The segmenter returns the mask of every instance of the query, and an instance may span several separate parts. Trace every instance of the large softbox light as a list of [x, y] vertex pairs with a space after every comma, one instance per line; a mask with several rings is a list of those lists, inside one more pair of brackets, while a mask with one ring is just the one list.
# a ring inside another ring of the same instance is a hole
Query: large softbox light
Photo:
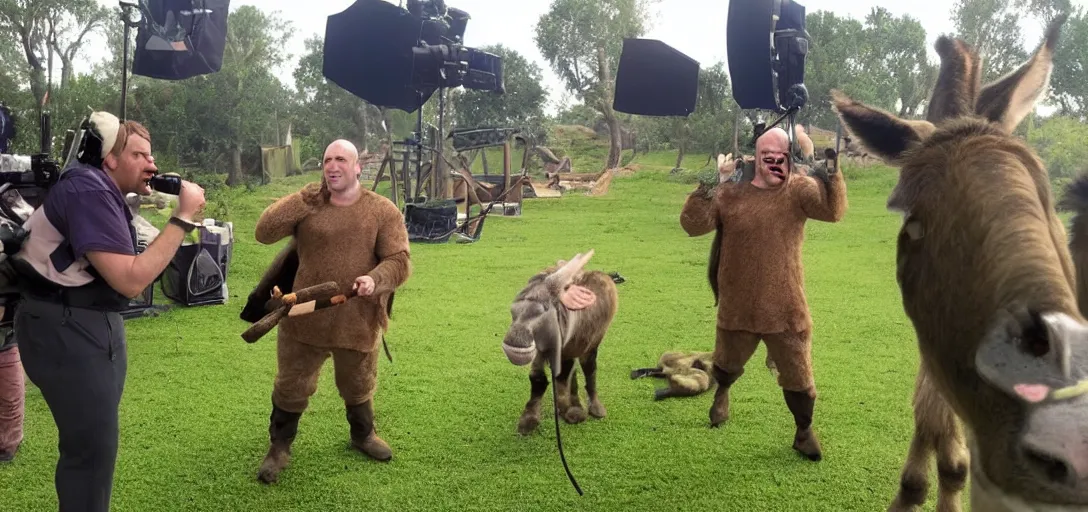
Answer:
[[803, 83], [807, 38], [804, 31], [805, 21], [805, 7], [791, 0], [747, 0], [730, 2], [727, 23], [727, 58], [734, 99], [742, 109], [758, 109], [778, 111], [788, 108], [792, 95], [788, 92], [793, 85]]
[[143, 18], [140, 22], [136, 38], [133, 58], [132, 73], [157, 79], [180, 80], [200, 75], [217, 72], [221, 69], [226, 40], [230, 0], [140, 0]]
[[422, 20], [394, 4], [381, 0], [358, 0], [343, 11], [328, 17], [324, 45], [323, 75], [341, 87], [373, 105], [399, 109], [411, 114], [434, 93], [436, 87], [421, 87], [419, 92], [411, 87], [413, 70], [413, 48], [419, 40]]
[[652, 116], [686, 116], [694, 111], [698, 92], [699, 63], [693, 59], [658, 40], [648, 39], [628, 38], [623, 41], [623, 47], [617, 70], [613, 109], [623, 113]]

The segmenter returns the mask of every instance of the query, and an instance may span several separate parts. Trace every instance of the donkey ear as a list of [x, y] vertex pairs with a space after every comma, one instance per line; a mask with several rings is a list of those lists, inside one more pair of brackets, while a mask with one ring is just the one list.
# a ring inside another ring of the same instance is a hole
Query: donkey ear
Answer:
[[933, 124], [925, 121], [907, 121], [885, 111], [868, 106], [848, 98], [840, 91], [833, 89], [831, 92], [833, 107], [849, 134], [856, 138], [866, 148], [889, 164], [896, 165], [903, 153], [917, 145], [934, 130]]
[[978, 96], [981, 70], [981, 62], [976, 52], [963, 41], [946, 36], [941, 36], [936, 41], [934, 47], [941, 61], [936, 83], [932, 92], [927, 110], [926, 121], [937, 123], [943, 120], [971, 114]]
[[1011, 133], [1034, 107], [1036, 102], [1043, 96], [1048, 88], [1053, 67], [1053, 55], [1060, 33], [1061, 28], [1068, 17], [1068, 12], [1057, 17], [1048, 27], [1043, 42], [1030, 59], [1014, 71], [985, 86], [981, 91], [975, 107], [976, 114], [983, 116], [996, 123], [1005, 131]]
[[593, 254], [595, 250], [591, 249], [583, 255], [582, 253], [576, 254], [574, 258], [567, 262], [554, 273], [547, 278], [549, 286], [556, 286], [560, 290], [572, 281], [575, 275], [586, 265]]

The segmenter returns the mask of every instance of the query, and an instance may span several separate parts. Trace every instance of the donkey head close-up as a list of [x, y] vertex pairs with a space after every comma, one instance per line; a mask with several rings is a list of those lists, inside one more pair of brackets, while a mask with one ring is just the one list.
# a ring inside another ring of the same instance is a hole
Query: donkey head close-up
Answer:
[[1063, 509], [1088, 503], [1088, 401], [1080, 384], [1088, 382], [1088, 326], [1077, 308], [1073, 266], [1064, 229], [1055, 211], [1048, 174], [1037, 154], [1012, 132], [1034, 107], [1049, 85], [1054, 50], [1065, 15], [1048, 26], [1044, 40], [1029, 60], [1014, 71], [986, 85], [980, 85], [981, 63], [975, 51], [963, 41], [941, 36], [935, 45], [942, 64], [925, 120], [906, 120], [833, 92], [833, 104], [847, 131], [873, 154], [900, 171], [887, 206], [905, 216], [897, 245], [897, 276], [905, 311], [915, 328], [920, 351], [940, 391], [966, 425], [971, 453], [972, 497], [976, 510], [1033, 510], [1045, 503]]
[[505, 334], [502, 347], [507, 357], [513, 364], [521, 366], [529, 364], [538, 353], [550, 356], [563, 345], [562, 332], [566, 318], [558, 307], [565, 304], [573, 310], [586, 305], [574, 305], [576, 293], [594, 300], [592, 292], [582, 287], [572, 285], [594, 253], [592, 249], [584, 254], [579, 253], [569, 261], [559, 261], [556, 266], [547, 269], [533, 276], [515, 298], [511, 306], [512, 323]]

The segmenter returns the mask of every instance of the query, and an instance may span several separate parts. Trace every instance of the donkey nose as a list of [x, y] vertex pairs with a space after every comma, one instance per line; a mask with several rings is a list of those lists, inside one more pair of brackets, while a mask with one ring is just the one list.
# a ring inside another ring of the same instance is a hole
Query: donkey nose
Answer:
[[1061, 428], [1062, 424], [1052, 424], [1045, 428], [1039, 428], [1034, 425], [1025, 434], [1020, 443], [1020, 449], [1024, 462], [1033, 473], [1035, 478], [1051, 484], [1072, 487], [1082, 486], [1088, 484], [1088, 440], [1076, 425], [1072, 428]]
[[1066, 453], [1041, 446], [1026, 441], [1021, 448], [1023, 458], [1031, 470], [1035, 472], [1037, 478], [1042, 478], [1051, 483], [1070, 486], [1075, 486], [1081, 473], [1076, 468], [1073, 462]]

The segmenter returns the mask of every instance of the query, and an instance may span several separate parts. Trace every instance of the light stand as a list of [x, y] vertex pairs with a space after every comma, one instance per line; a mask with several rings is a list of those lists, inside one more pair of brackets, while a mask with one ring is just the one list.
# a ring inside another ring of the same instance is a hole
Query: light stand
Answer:
[[121, 78], [121, 93], [119, 109], [119, 118], [122, 123], [126, 120], [128, 69], [129, 52], [131, 29], [138, 27], [143, 18], [143, 14], [137, 3], [132, 0], [118, 0], [122, 11], [121, 15], [121, 19], [124, 25], [123, 35], [124, 39], [123, 44], [123, 48]]

